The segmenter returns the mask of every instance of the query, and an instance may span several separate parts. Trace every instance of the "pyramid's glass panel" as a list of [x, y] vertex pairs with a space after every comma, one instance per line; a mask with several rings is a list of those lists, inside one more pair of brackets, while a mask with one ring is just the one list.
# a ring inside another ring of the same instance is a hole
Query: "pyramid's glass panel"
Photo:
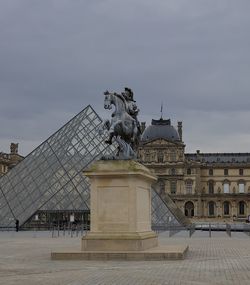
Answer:
[[151, 210], [152, 228], [155, 229], [161, 229], [159, 228], [165, 229], [170, 226], [179, 226], [180, 224], [173, 213], [170, 210], [166, 203], [160, 196], [154, 188], [152, 188], [151, 191], [151, 206], [152, 206]]
[[38, 210], [82, 210], [89, 209], [89, 185], [87, 179], [82, 173], [83, 169], [87, 167], [90, 163], [104, 155], [109, 155], [115, 152], [115, 147], [105, 144], [105, 135], [100, 135], [98, 131], [102, 121], [92, 108], [88, 106], [31, 153], [20, 163], [4, 176], [0, 180], [0, 226], [14, 226], [17, 218], [21, 226], [28, 219]]

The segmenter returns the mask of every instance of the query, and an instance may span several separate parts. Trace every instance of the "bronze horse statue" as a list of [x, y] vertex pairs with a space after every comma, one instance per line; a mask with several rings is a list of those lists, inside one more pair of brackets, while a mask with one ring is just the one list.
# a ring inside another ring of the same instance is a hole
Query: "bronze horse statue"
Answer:
[[109, 134], [109, 139], [105, 142], [112, 145], [113, 140], [117, 142], [119, 146], [120, 150], [125, 158], [135, 158], [136, 155], [134, 150], [137, 146], [139, 142], [139, 136], [138, 123], [129, 113], [129, 108], [128, 103], [124, 97], [120, 94], [114, 93], [110, 93], [107, 91], [103, 93], [105, 97], [104, 102], [104, 108], [110, 110], [112, 109], [112, 104], [115, 108], [115, 109], [111, 116], [111, 120], [105, 120], [104, 124], [108, 130]]

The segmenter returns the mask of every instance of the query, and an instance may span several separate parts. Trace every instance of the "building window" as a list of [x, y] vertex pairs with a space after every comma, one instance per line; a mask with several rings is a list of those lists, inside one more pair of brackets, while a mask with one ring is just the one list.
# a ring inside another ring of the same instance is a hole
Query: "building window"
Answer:
[[215, 214], [215, 203], [212, 201], [211, 200], [208, 204], [208, 215], [210, 216], [214, 216]]
[[160, 192], [161, 194], [165, 193], [165, 181], [163, 180], [159, 180], [159, 186]]
[[170, 175], [175, 175], [176, 173], [176, 169], [172, 168], [171, 170], [170, 168]]
[[223, 211], [224, 215], [229, 215], [230, 213], [230, 205], [228, 201], [225, 201], [223, 204]]
[[191, 175], [191, 168], [188, 168], [187, 171], [187, 175]]
[[228, 169], [224, 169], [224, 175], [227, 176], [228, 174]]
[[245, 193], [245, 186], [244, 182], [239, 182], [238, 186], [239, 184], [239, 193]]
[[239, 175], [242, 175], [240, 176], [244, 175], [244, 173], [243, 169], [239, 169]]
[[213, 182], [212, 180], [208, 182], [208, 186], [209, 194], [213, 194], [214, 192], [214, 180]]
[[193, 181], [191, 180], [187, 180], [185, 184], [186, 188], [186, 194], [192, 194]]
[[212, 176], [213, 174], [213, 169], [209, 169], [209, 175]]
[[170, 161], [176, 161], [176, 156], [175, 152], [170, 152]]
[[171, 181], [170, 184], [170, 190], [171, 194], [176, 194], [176, 191], [177, 185], [176, 181]]
[[157, 156], [158, 160], [159, 163], [163, 163], [164, 159], [163, 160], [164, 156], [162, 151], [159, 151]]
[[229, 183], [228, 182], [224, 182], [223, 187], [223, 192], [226, 194], [230, 193], [229, 192]]
[[239, 209], [238, 207], [239, 213], [239, 215], [245, 215], [245, 205], [244, 201], [240, 201], [238, 205]]
[[185, 204], [185, 216], [189, 217], [190, 218], [194, 216], [194, 206], [193, 202], [189, 201]]
[[145, 160], [146, 162], [150, 162], [150, 152], [148, 151], [146, 152], [145, 153]]

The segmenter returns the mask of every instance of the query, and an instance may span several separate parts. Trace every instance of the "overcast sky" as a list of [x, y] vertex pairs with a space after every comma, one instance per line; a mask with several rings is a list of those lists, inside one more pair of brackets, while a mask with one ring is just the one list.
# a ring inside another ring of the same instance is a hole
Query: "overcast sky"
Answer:
[[164, 118], [171, 118], [174, 125], [183, 120], [183, 136], [187, 153], [199, 149], [203, 152], [250, 152], [250, 0], [77, 0], [0, 0], [0, 151], [9, 152], [9, 142], [19, 142], [19, 152], [25, 156], [71, 118], [89, 104], [103, 117], [107, 118], [111, 114], [103, 110], [103, 91], [107, 90], [121, 92], [125, 86], [132, 87], [140, 111], [139, 119], [149, 124], [152, 118], [159, 118], [161, 102], [164, 106]]

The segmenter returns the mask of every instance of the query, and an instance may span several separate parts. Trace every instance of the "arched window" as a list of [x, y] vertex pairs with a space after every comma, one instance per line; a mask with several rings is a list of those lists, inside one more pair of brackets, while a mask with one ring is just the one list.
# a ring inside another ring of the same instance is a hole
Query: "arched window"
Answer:
[[230, 203], [227, 201], [226, 200], [223, 204], [223, 214], [225, 215], [229, 215], [230, 213]]
[[209, 194], [213, 194], [214, 192], [214, 181], [212, 180], [211, 179], [208, 183], [208, 190]]
[[188, 168], [187, 171], [187, 175], [191, 175], [191, 168]]
[[244, 201], [240, 201], [238, 205], [239, 216], [240, 215], [245, 215], [245, 202]]
[[209, 175], [212, 176], [213, 174], [213, 169], [209, 169]]
[[211, 200], [208, 204], [208, 215], [211, 216], [215, 216], [215, 203], [212, 201]]
[[223, 182], [223, 192], [226, 194], [230, 192], [229, 189], [230, 189], [229, 185], [230, 187], [229, 182], [230, 181], [226, 180]]
[[186, 194], [191, 194], [192, 193], [193, 181], [189, 179], [190, 180], [186, 180], [185, 185], [186, 190]]
[[185, 216], [189, 217], [193, 217], [194, 215], [194, 206], [193, 202], [189, 201], [185, 203], [185, 208], [184, 206], [185, 210]]

